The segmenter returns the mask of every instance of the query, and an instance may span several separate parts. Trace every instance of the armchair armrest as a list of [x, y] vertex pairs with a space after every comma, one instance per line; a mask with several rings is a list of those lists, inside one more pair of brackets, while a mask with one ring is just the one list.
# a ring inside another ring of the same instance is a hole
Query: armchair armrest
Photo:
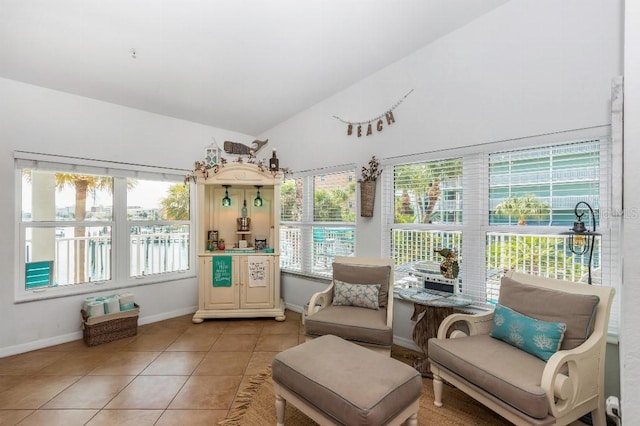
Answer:
[[332, 300], [333, 290], [334, 285], [333, 280], [330, 285], [325, 290], [313, 294], [310, 300], [307, 315], [311, 316], [318, 311], [324, 308], [330, 304]]
[[598, 336], [594, 332], [582, 345], [570, 350], [562, 350], [555, 353], [548, 361], [542, 374], [541, 385], [546, 394], [549, 405], [549, 412], [556, 418], [564, 416], [583, 404], [588, 404], [598, 400], [600, 394], [603, 390], [600, 382], [602, 375], [594, 372], [599, 371], [601, 358], [604, 354], [602, 348], [604, 336]]
[[[439, 327], [437, 335], [437, 339], [446, 339], [450, 327], [457, 322], [462, 321], [466, 324], [469, 330], [469, 335], [488, 334], [491, 328], [493, 319], [493, 311], [481, 314], [469, 314], [457, 313], [450, 315], [443, 320]], [[457, 330], [451, 333], [451, 338], [462, 337], [467, 335], [460, 330]]]

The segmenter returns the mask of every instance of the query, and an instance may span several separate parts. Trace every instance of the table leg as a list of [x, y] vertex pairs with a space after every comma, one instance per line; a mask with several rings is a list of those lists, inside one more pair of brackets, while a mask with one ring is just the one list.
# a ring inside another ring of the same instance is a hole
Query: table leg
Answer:
[[428, 356], [428, 342], [429, 338], [436, 337], [438, 329], [442, 321], [448, 316], [454, 312], [454, 307], [445, 307], [420, 305], [414, 303], [414, 313], [411, 319], [417, 321], [414, 327], [412, 337], [417, 346], [421, 348], [425, 355], [425, 359], [416, 362], [415, 368], [421, 373], [423, 377], [432, 377], [429, 367]]

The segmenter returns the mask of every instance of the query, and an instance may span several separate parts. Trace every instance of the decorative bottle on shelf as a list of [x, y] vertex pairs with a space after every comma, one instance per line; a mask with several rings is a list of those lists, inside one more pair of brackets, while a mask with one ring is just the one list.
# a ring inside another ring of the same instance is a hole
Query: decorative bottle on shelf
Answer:
[[279, 161], [276, 154], [276, 149], [274, 148], [272, 152], [272, 156], [269, 161], [269, 167], [271, 171], [278, 171], [279, 169]]
[[246, 200], [245, 198], [241, 212], [241, 217], [237, 218], [238, 229], [237, 230], [241, 232], [248, 232], [250, 228], [250, 223], [251, 219], [247, 217], [247, 213]]

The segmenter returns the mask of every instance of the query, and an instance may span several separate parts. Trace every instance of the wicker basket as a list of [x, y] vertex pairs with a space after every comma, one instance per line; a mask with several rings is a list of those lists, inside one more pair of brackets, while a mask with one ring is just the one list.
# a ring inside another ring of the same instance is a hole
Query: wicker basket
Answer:
[[88, 317], [85, 311], [81, 309], [83, 334], [83, 340], [87, 346], [93, 346], [127, 337], [133, 336], [137, 334], [137, 322], [139, 314], [139, 305], [135, 304], [133, 309], [95, 317]]
[[360, 189], [361, 202], [360, 209], [360, 213], [361, 217], [372, 217], [373, 215], [376, 187], [376, 181], [362, 181]]

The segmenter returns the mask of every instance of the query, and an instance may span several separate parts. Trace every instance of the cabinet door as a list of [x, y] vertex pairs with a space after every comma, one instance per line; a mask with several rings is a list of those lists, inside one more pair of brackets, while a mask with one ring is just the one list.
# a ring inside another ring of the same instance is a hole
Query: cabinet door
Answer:
[[202, 286], [201, 290], [204, 294], [204, 306], [201, 306], [202, 309], [233, 309], [238, 308], [239, 304], [238, 293], [238, 277], [239, 263], [237, 258], [232, 258], [232, 273], [231, 286], [215, 286], [213, 280], [213, 257], [204, 257], [201, 266], [201, 275], [205, 279], [199, 284]]
[[273, 275], [274, 272], [272, 256], [242, 256], [241, 261], [241, 291], [240, 308], [271, 308], [274, 306]]

